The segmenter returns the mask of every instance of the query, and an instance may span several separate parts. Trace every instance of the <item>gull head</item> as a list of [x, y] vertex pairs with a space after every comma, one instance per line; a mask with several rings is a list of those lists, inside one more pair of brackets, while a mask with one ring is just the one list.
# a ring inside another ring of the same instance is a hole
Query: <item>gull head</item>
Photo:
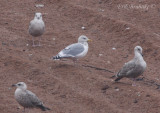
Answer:
[[141, 46], [136, 46], [134, 49], [135, 54], [138, 53], [142, 55], [143, 57], [142, 50]]
[[27, 85], [23, 82], [18, 82], [17, 84], [13, 84], [12, 87], [16, 87], [20, 89], [25, 90], [27, 89]]
[[78, 38], [78, 42], [82, 42], [83, 44], [83, 42], [92, 41], [84, 35], [82, 35]]
[[40, 20], [42, 20], [42, 14], [40, 13], [35, 13], [35, 17], [33, 18]]

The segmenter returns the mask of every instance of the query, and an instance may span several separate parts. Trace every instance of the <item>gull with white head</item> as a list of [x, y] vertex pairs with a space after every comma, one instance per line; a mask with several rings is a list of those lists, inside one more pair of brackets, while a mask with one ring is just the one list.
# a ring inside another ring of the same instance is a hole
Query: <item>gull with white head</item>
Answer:
[[[141, 75], [145, 70], [147, 65], [143, 58], [142, 49], [140, 46], [136, 46], [134, 49], [134, 54], [135, 54], [134, 58], [130, 61], [126, 63], [125, 64], [122, 68], [117, 74], [118, 75], [116, 75], [112, 77], [116, 77], [118, 78], [114, 80], [116, 81], [120, 81], [119, 80], [125, 77], [129, 78], [133, 78], [135, 82], [135, 78]], [[131, 84], [134, 86], [135, 86], [135, 84]]]
[[78, 39], [78, 43], [75, 43], [68, 46], [64, 49], [62, 50], [55, 56], [52, 58], [55, 60], [64, 59], [62, 58], [72, 59], [74, 62], [75, 63], [78, 59], [83, 57], [87, 54], [88, 50], [89, 46], [88, 48], [88, 44], [87, 42], [91, 40], [86, 37], [87, 36], [81, 35]]
[[42, 18], [42, 14], [40, 13], [35, 13], [35, 15], [34, 19], [30, 22], [29, 29], [29, 34], [32, 35], [33, 46], [35, 47], [36, 46], [34, 42], [34, 37], [39, 37], [39, 42], [38, 46], [42, 46], [40, 44], [41, 36], [44, 32], [45, 28], [45, 25]]
[[27, 90], [27, 85], [23, 82], [19, 82], [16, 84], [11, 85], [14, 87], [14, 86], [18, 88], [16, 90], [14, 96], [16, 100], [20, 105], [24, 107], [24, 111], [25, 113], [25, 108], [39, 108], [43, 111], [50, 110], [50, 109], [44, 106], [42, 101], [40, 101], [38, 97], [33, 93], [31, 91]]

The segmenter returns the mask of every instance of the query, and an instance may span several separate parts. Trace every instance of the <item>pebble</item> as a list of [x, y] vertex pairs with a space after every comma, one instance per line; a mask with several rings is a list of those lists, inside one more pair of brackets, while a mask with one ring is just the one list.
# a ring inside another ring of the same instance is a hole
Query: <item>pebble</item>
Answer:
[[83, 26], [83, 27], [80, 28], [83, 30], [87, 29]]
[[131, 27], [127, 27], [126, 30], [129, 30], [130, 28]]
[[135, 98], [134, 103], [138, 103], [138, 102]]
[[108, 61], [106, 62], [109, 64], [112, 62]]
[[138, 93], [137, 91], [137, 96], [141, 96], [139, 91]]
[[112, 50], [116, 50], [116, 48], [112, 48]]
[[34, 6], [39, 7], [44, 7], [44, 5], [42, 4], [37, 4]]
[[29, 54], [29, 56], [32, 56], [32, 54]]
[[114, 89], [117, 91], [119, 91], [119, 89]]

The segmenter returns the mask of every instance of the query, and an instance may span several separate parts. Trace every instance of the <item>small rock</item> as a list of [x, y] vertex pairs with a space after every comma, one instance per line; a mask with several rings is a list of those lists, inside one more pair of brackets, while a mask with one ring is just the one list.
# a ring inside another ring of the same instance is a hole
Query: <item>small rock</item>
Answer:
[[32, 56], [32, 54], [29, 54], [29, 56]]
[[99, 54], [99, 56], [102, 56], [104, 54]]
[[2, 45], [6, 45], [6, 43], [4, 42], [2, 42]]
[[138, 103], [138, 102], [135, 98], [134, 103]]
[[39, 7], [44, 7], [44, 5], [42, 4], [37, 4], [34, 6]]
[[26, 44], [26, 46], [29, 46], [29, 44]]
[[112, 50], [116, 50], [116, 48], [112, 48]]
[[119, 91], [119, 88], [117, 87], [114, 88], [116, 89], [114, 90]]
[[139, 91], [138, 93], [137, 91], [137, 96], [141, 96]]
[[108, 61], [106, 62], [109, 64], [112, 62]]
[[83, 30], [87, 29], [83, 26], [83, 27], [80, 28]]
[[61, 98], [66, 98], [66, 95], [60, 95]]
[[106, 84], [105, 86], [101, 88], [101, 90], [105, 90], [109, 88], [108, 84], [107, 86]]
[[117, 91], [119, 91], [119, 89], [114, 89]]
[[98, 10], [104, 12], [104, 9], [100, 9]]
[[156, 78], [154, 79], [158, 80], [160, 79]]
[[56, 40], [56, 38], [52, 38], [52, 40]]
[[126, 30], [129, 30], [130, 28], [131, 27], [127, 27]]
[[150, 97], [149, 93], [148, 95], [147, 93], [146, 97]]

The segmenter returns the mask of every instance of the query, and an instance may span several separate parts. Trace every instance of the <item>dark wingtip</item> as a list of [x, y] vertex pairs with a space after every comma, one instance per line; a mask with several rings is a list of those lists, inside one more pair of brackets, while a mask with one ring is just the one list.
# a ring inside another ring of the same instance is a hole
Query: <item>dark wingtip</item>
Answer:
[[124, 77], [117, 77], [119, 78], [115, 79], [115, 83], [116, 82], [123, 78]]
[[42, 105], [38, 105], [37, 107], [38, 107], [43, 111], [51, 110], [51, 109]]
[[52, 110], [49, 108], [45, 107], [47, 111], [48, 110]]
[[57, 56], [53, 56], [52, 59], [54, 60], [58, 60], [62, 58], [58, 55]]
[[117, 76], [115, 75], [112, 76], [112, 77], [109, 78], [115, 78]]
[[49, 108], [45, 107], [41, 109], [43, 111], [52, 110]]

